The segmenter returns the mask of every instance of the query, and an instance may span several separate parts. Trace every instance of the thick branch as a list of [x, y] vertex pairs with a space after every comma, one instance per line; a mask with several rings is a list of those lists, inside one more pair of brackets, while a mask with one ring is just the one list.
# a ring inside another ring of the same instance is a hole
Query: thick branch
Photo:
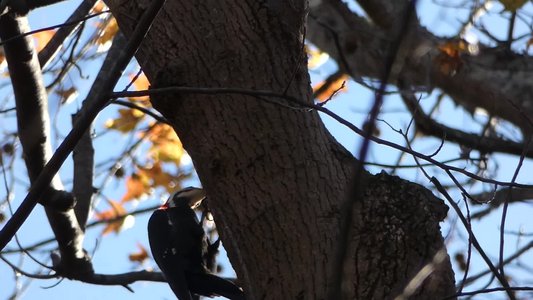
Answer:
[[[478, 107], [482, 108], [490, 114], [504, 119], [514, 124], [526, 132], [531, 132], [533, 116], [533, 88], [529, 79], [533, 74], [533, 58], [529, 56], [517, 55], [501, 49], [481, 46], [479, 54], [475, 56], [464, 55], [459, 58], [462, 66], [454, 72], [446, 72], [443, 66], [443, 54], [437, 47], [446, 42], [446, 38], [437, 37], [418, 24], [414, 24], [409, 40], [404, 41], [405, 56], [401, 64], [401, 76], [411, 83], [428, 91], [436, 87], [441, 89], [453, 98], [455, 102], [463, 106], [470, 111]], [[307, 38], [339, 62], [346, 61], [349, 69], [354, 71], [350, 75], [355, 78], [363, 77], [380, 78], [384, 64], [386, 51], [391, 45], [390, 33], [350, 11], [346, 5], [337, 0], [329, 0], [312, 7], [309, 18]], [[368, 9], [369, 15], [378, 17], [375, 10]], [[393, 83], [397, 80], [392, 78]]]
[[[439, 123], [429, 116], [425, 114], [422, 108], [413, 94], [406, 92], [402, 92], [402, 98], [406, 106], [412, 115], [418, 130], [427, 135], [454, 142], [472, 149], [475, 149], [483, 153], [489, 153], [498, 152], [519, 155], [524, 152], [525, 144], [490, 136], [481, 136], [477, 134], [469, 133], [443, 125]], [[527, 157], [533, 157], [533, 146], [525, 152]]]
[[[49, 123], [47, 101], [47, 97], [44, 87], [36, 54], [30, 37], [22, 37], [5, 44], [4, 47], [16, 100], [18, 131], [30, 180], [34, 184], [52, 154], [49, 132]], [[51, 174], [50, 179], [42, 185], [42, 189], [37, 196], [44, 205], [51, 226], [56, 238], [65, 266], [85, 266], [81, 270], [91, 269], [87, 262], [86, 256], [82, 248], [83, 234], [78, 225], [72, 208], [74, 200], [72, 195], [63, 191], [63, 186], [58, 176]], [[29, 30], [26, 17], [15, 18], [9, 15], [4, 15], [0, 20], [0, 37], [4, 40], [21, 34]]]

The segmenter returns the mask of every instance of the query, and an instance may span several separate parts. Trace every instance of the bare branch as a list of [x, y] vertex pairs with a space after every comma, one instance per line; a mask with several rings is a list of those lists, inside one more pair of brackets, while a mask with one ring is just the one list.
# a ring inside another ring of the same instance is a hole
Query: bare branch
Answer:
[[[439, 123], [429, 116], [425, 114], [422, 108], [413, 94], [406, 91], [404, 87], [401, 87], [402, 90], [401, 95], [406, 106], [411, 113], [417, 126], [418, 130], [427, 135], [433, 136], [457, 143], [472, 149], [475, 149], [483, 153], [489, 153], [498, 152], [519, 155], [522, 153], [525, 146], [523, 143], [519, 143], [512, 141], [491, 136], [480, 136], [476, 134], [469, 133], [443, 125]], [[526, 157], [533, 157], [533, 147], [529, 147], [526, 152]]]
[[[510, 299], [517, 299], [511, 291], [511, 289], [507, 280], [503, 275], [499, 273], [497, 268], [493, 264], [479, 243], [467, 220], [461, 212], [461, 210], [441, 184], [437, 178], [433, 177], [432, 176], [431, 180], [439, 192], [446, 198], [448, 202], [453, 208], [456, 212], [468, 233], [472, 244], [481, 256], [493, 274], [498, 280], [507, 293]], [[449, 172], [447, 173], [451, 176]]]
[[86, 16], [92, 8], [96, 2], [96, 0], [84, 0], [78, 7], [67, 20], [64, 24], [73, 24], [59, 28], [52, 38], [49, 41], [44, 48], [40, 51], [38, 56], [41, 69], [44, 69], [49, 62], [50, 62], [57, 52], [61, 47], [68, 36], [78, 28], [80, 24], [79, 20]]
[[[42, 77], [33, 43], [29, 37], [19, 37], [4, 45], [8, 66], [15, 95], [18, 131], [30, 180], [32, 183], [36, 183], [45, 165], [52, 155], [52, 150], [49, 133], [48, 100], [44, 87]], [[74, 202], [72, 194], [65, 192], [62, 183], [57, 175], [51, 174], [50, 179], [43, 183], [41, 190], [34, 199], [44, 205], [47, 216], [59, 246], [60, 251], [66, 265], [71, 266], [77, 265], [81, 267], [79, 271], [92, 270], [82, 248], [83, 234], [79, 227], [72, 209]], [[29, 28], [26, 17], [14, 18], [10, 15], [5, 15], [0, 18], [0, 36], [4, 41], [13, 37], [21, 36], [23, 32], [27, 32]]]

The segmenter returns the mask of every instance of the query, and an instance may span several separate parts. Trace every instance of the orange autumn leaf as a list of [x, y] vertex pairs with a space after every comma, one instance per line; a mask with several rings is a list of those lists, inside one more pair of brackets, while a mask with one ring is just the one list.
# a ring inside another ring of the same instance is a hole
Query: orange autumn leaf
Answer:
[[150, 132], [148, 137], [152, 144], [149, 150], [150, 155], [155, 162], [159, 161], [175, 163], [177, 165], [178, 165], [184, 153], [184, 150], [181, 142], [173, 130], [169, 125], [165, 124], [157, 124]]
[[461, 40], [457, 41], [448, 41], [438, 46], [439, 50], [443, 53], [450, 57], [458, 57], [463, 53], [469, 52], [468, 51], [468, 44], [464, 41]]
[[92, 9], [93, 13], [99, 13], [107, 9], [107, 7], [103, 1], [100, 0], [96, 2]]
[[113, 129], [121, 132], [126, 133], [134, 129], [144, 116], [144, 113], [136, 109], [132, 109], [126, 108], [128, 109], [119, 109], [118, 111], [120, 116], [118, 118], [114, 119], [107, 120], [105, 123], [105, 127], [109, 129]]
[[436, 61], [439, 66], [441, 72], [447, 75], [453, 75], [460, 70], [463, 64], [463, 59], [462, 61], [461, 55], [469, 52], [468, 45], [465, 41], [459, 40], [461, 41], [448, 41], [438, 46], [440, 53], [436, 58]]
[[150, 189], [150, 183], [149, 179], [145, 174], [139, 173], [134, 173], [126, 179], [126, 192], [121, 200], [122, 203], [136, 199], [137, 199], [149, 193]]
[[108, 223], [101, 234], [105, 235], [114, 232], [118, 233], [122, 228], [124, 224], [125, 220], [126, 211], [123, 206], [119, 203], [111, 200], [109, 203], [111, 206], [109, 209], [104, 211], [95, 213], [95, 218], [100, 221], [113, 220]]
[[147, 259], [148, 257], [148, 253], [146, 249], [142, 244], [138, 243], [137, 242], [137, 246], [139, 250], [139, 251], [129, 254], [129, 260], [133, 262], [136, 262], [141, 263]]
[[56, 30], [48, 30], [44, 31], [38, 32], [32, 35], [34, 39], [37, 52], [41, 51], [55, 34]]
[[[133, 83], [134, 87], [138, 90], [145, 90], [149, 89], [150, 85], [150, 83], [144, 73], [141, 73], [135, 80]], [[132, 74], [130, 75], [130, 79], [132, 79], [133, 80], [135, 76], [136, 75]]]
[[[344, 74], [341, 76], [333, 82], [325, 89], [321, 91], [316, 95], [317, 99], [321, 102], [327, 101], [327, 100], [332, 98], [333, 96], [339, 92], [346, 92], [347, 90], [347, 86], [346, 88], [345, 83], [349, 78], [347, 74]], [[320, 82], [313, 87], [313, 92], [315, 92], [321, 89], [325, 83], [326, 82]]]
[[175, 187], [176, 187], [176, 183], [173, 176], [163, 170], [160, 162], [155, 163], [155, 164], [148, 168], [143, 167], [139, 167], [139, 173], [146, 177], [151, 179], [151, 187], [153, 188], [158, 187], [162, 187], [166, 189], [169, 193], [174, 191]]

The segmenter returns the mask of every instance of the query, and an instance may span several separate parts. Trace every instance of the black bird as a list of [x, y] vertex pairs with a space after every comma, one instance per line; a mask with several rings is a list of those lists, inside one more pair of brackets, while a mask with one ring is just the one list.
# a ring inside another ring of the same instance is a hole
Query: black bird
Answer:
[[157, 264], [163, 273], [169, 285], [179, 300], [192, 300], [194, 296], [198, 295], [210, 297], [217, 296], [222, 296], [232, 300], [245, 300], [243, 291], [232, 282], [210, 273], [206, 267], [207, 260], [213, 259], [208, 257], [208, 249], [209, 243], [202, 226], [193, 209], [199, 206], [205, 198], [205, 192], [200, 188], [188, 187], [173, 194], [166, 203], [153, 213], [148, 223], [148, 233], [151, 252]]

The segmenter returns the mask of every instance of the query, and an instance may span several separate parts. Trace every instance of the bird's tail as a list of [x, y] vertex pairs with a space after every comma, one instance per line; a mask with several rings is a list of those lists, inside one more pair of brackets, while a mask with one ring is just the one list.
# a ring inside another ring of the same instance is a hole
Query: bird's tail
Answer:
[[232, 282], [212, 274], [206, 273], [194, 273], [192, 274], [188, 274], [188, 282], [189, 288], [192, 293], [209, 296], [222, 296], [227, 298], [231, 300], [246, 300], [243, 291], [236, 285]]

